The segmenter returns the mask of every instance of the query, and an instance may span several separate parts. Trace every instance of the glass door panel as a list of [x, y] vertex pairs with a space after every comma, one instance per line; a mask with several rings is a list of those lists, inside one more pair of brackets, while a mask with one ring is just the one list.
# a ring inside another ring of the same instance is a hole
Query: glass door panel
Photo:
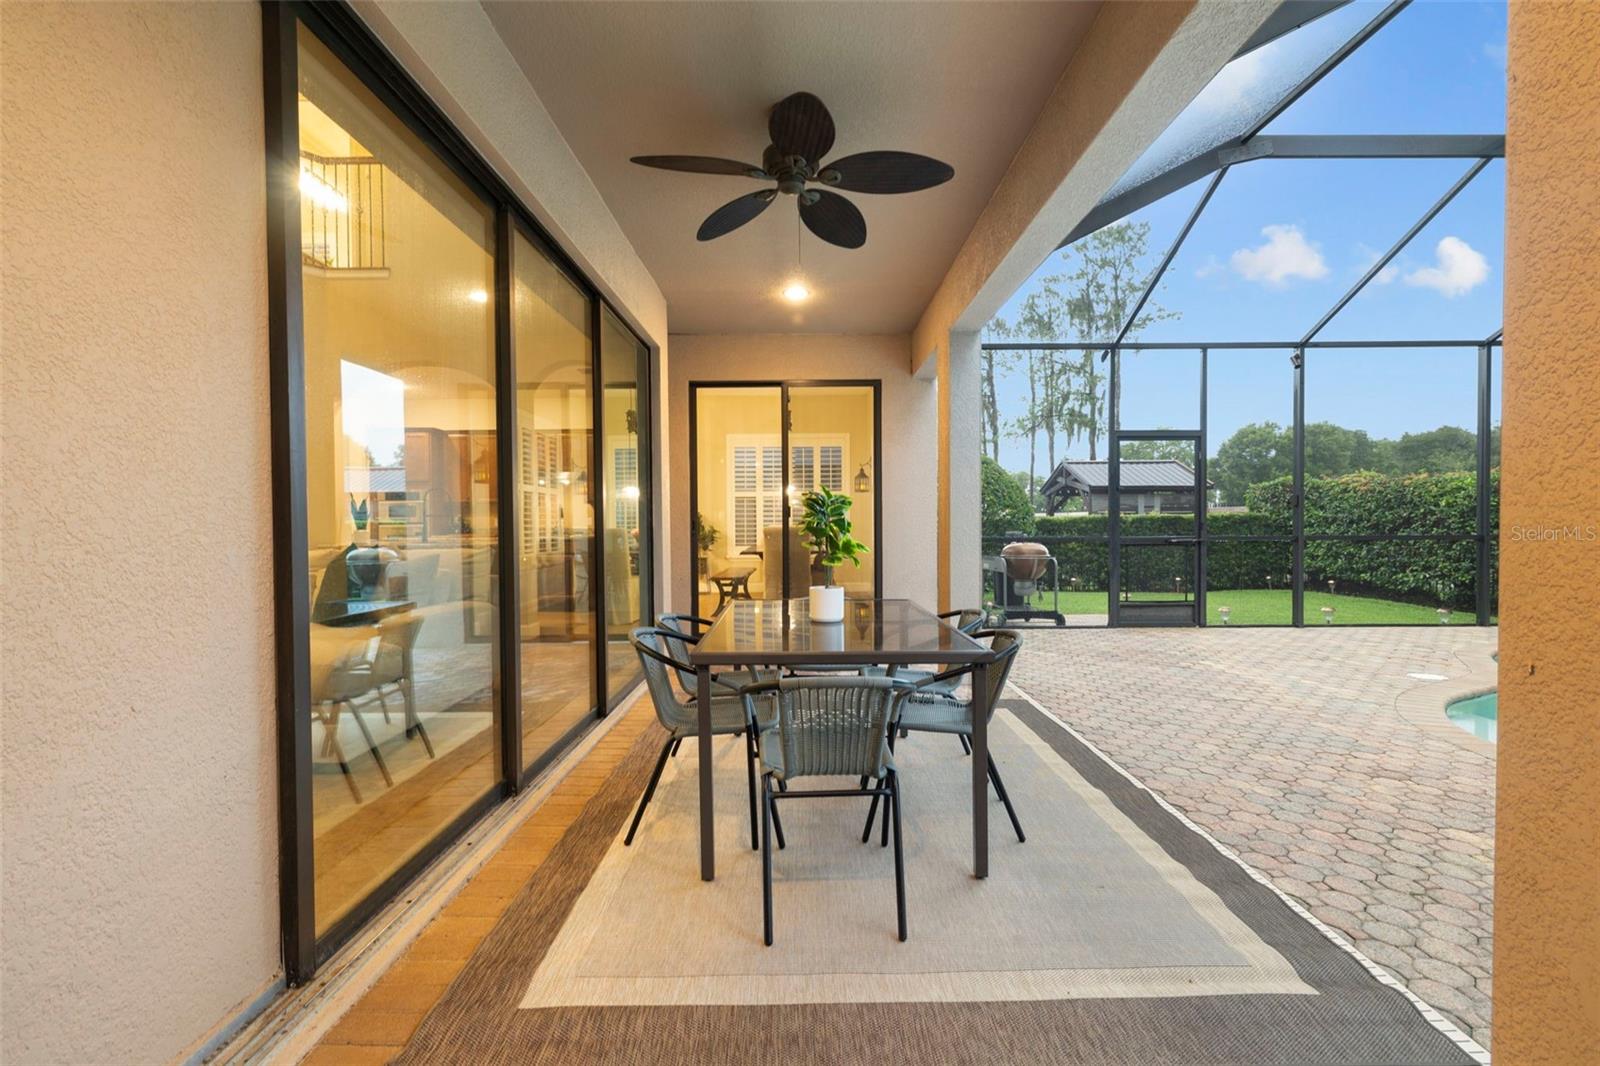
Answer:
[[1199, 435], [1132, 431], [1115, 435], [1106, 492], [1114, 514], [1113, 539], [1117, 548], [1118, 572], [1112, 584], [1111, 612], [1114, 623], [1128, 625], [1192, 625], [1198, 622], [1203, 592], [1200, 588], [1200, 534], [1204, 492], [1200, 484]]
[[492, 793], [499, 778], [496, 663], [497, 472], [492, 211], [316, 39], [301, 29], [299, 105], [308, 559], [304, 578], [310, 587], [311, 733], [315, 929], [320, 938], [377, 893], [469, 809]]
[[1124, 544], [1121, 551], [1118, 622], [1124, 625], [1194, 625], [1198, 619], [1194, 577], [1197, 573], [1198, 545], [1194, 542], [1167, 544]]
[[649, 619], [650, 536], [647, 493], [648, 399], [648, 351], [607, 307], [602, 313], [601, 336], [602, 395], [600, 404], [603, 519], [601, 547], [604, 587], [602, 591], [606, 636], [607, 700], [614, 702], [640, 678], [639, 662], [628, 643], [629, 632]]
[[695, 565], [697, 615], [710, 618], [732, 598], [779, 599], [783, 594], [783, 533], [782, 388], [775, 386], [704, 386], [695, 388]]
[[875, 465], [876, 392], [872, 385], [792, 385], [787, 388], [789, 423], [787, 439], [789, 466], [787, 488], [793, 534], [786, 539], [790, 597], [806, 596], [810, 585], [824, 583], [824, 570], [816, 563], [810, 545], [798, 534], [804, 494], [822, 488], [850, 497], [851, 535], [867, 547], [857, 564], [846, 562], [832, 568], [832, 583], [843, 586], [847, 598], [870, 599], [876, 595], [877, 549], [876, 507], [878, 475]]
[[590, 495], [593, 411], [591, 304], [581, 290], [520, 232], [514, 238], [513, 327], [517, 390], [515, 519], [519, 560], [519, 642], [521, 661], [522, 756], [524, 769], [536, 763], [575, 725], [596, 711], [594, 589], [590, 577], [594, 556], [594, 521]]

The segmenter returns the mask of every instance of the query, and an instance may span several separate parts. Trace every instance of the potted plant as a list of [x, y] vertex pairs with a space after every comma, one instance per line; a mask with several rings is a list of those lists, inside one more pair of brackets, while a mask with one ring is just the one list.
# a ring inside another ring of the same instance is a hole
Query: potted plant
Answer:
[[720, 532], [716, 527], [705, 520], [704, 516], [697, 513], [695, 520], [695, 535], [699, 559], [700, 571], [703, 576], [709, 572], [709, 554], [715, 545], [720, 536]]
[[866, 545], [853, 537], [849, 513], [853, 500], [849, 496], [820, 488], [802, 495], [799, 530], [813, 552], [812, 565], [813, 584], [810, 588], [810, 616], [814, 622], [842, 622], [844, 615], [844, 589], [833, 584], [833, 567], [848, 562], [860, 566], [859, 557], [868, 551]]

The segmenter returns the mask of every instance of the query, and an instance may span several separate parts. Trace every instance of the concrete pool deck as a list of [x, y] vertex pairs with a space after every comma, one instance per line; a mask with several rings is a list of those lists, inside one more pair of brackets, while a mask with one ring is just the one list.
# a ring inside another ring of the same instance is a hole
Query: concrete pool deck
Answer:
[[1224, 844], [1485, 1046], [1489, 1044], [1495, 748], [1449, 722], [1445, 702], [1495, 688], [1497, 629], [1451, 626], [1380, 628], [1232, 629], [1029, 629], [1012, 681]]

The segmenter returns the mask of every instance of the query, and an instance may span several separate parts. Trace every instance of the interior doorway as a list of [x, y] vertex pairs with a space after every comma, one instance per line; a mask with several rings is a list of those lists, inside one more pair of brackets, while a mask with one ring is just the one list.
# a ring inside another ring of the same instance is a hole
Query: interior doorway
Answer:
[[748, 381], [690, 383], [690, 566], [698, 616], [710, 619], [733, 599], [778, 599], [804, 596], [814, 580], [813, 562], [799, 529], [801, 499], [807, 492], [822, 488], [851, 497], [853, 534], [869, 551], [859, 567], [836, 567], [833, 581], [845, 588], [848, 599], [881, 596], [881, 407], [878, 381]]

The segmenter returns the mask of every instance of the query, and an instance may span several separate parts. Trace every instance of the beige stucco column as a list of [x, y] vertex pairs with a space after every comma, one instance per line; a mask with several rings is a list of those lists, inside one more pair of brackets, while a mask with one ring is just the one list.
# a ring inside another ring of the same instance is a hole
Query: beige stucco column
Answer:
[[1501, 554], [1501, 641], [1494, 951], [1494, 1051], [1497, 1061], [1511, 1064], [1600, 1062], [1600, 525], [1600, 245], [1600, 4], [1520, 1], [1510, 9]]

